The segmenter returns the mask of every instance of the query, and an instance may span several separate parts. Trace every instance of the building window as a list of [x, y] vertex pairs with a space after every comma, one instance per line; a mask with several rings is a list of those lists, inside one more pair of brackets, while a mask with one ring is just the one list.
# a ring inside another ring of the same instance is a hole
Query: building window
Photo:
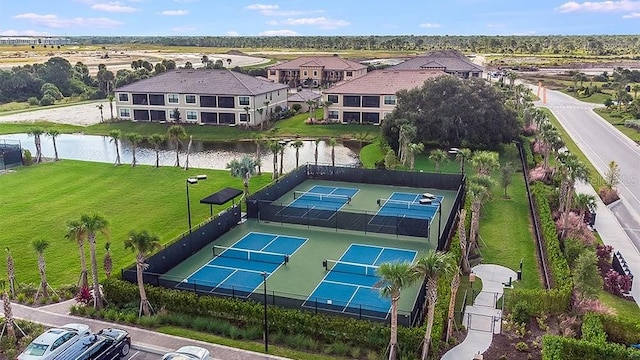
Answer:
[[239, 104], [239, 105], [244, 106], [248, 106], [250, 102], [249, 101], [249, 97], [247, 96], [239, 96], [238, 100]]
[[351, 71], [347, 71], [346, 74], [347, 77], [351, 77], [353, 76], [353, 72]]
[[233, 113], [219, 113], [219, 124], [235, 124], [235, 114]]
[[233, 97], [218, 96], [218, 107], [221, 108], [234, 108], [235, 106], [235, 98]]
[[120, 110], [120, 118], [130, 118], [131, 115], [130, 110], [131, 109], [125, 108], [121, 109]]
[[160, 94], [149, 94], [149, 104], [152, 105], [157, 105], [164, 106], [165, 104], [165, 99], [164, 95]]
[[316, 72], [314, 69], [313, 74], [314, 77], [317, 76], [317, 70]]
[[372, 113], [365, 112], [363, 113], [362, 114], [362, 121], [365, 122], [375, 124], [379, 124], [380, 122], [380, 118], [379, 113], [375, 112], [377, 113], [370, 112]]
[[179, 103], [179, 98], [178, 94], [168, 94], [168, 103], [172, 104], [176, 104]]
[[217, 103], [216, 98], [215, 96], [200, 96], [200, 106], [203, 107], [217, 107]]
[[388, 95], [384, 96], [384, 105], [396, 105], [396, 96], [394, 95]]
[[185, 102], [188, 104], [195, 104], [196, 102], [196, 95], [186, 95], [185, 98]]
[[303, 76], [307, 76], [308, 74], [309, 73], [305, 70], [304, 72], [303, 70]]
[[147, 94], [134, 94], [132, 95], [133, 99], [133, 104], [136, 105], [148, 105], [148, 101]]
[[362, 107], [371, 107], [376, 108], [380, 106], [380, 97], [378, 96], [363, 96], [362, 99]]
[[338, 95], [328, 95], [327, 97], [327, 101], [332, 103], [333, 104], [337, 104], [338, 102]]
[[343, 122], [348, 123], [359, 123], [360, 121], [360, 112], [345, 112], [347, 111], [343, 112]]
[[270, 75], [276, 75], [276, 70], [270, 70]]
[[343, 106], [348, 107], [360, 107], [360, 96], [352, 96], [346, 95], [344, 96], [343, 97]]
[[186, 111], [186, 119], [190, 121], [197, 121], [198, 119], [198, 115], [197, 111]]
[[241, 113], [240, 115], [239, 113], [239, 121], [242, 122], [249, 122], [250, 120], [250, 114], [245, 113]]
[[130, 101], [129, 100], [128, 94], [126, 93], [120, 93], [119, 96], [119, 101], [126, 102]]
[[331, 119], [335, 120], [339, 119], [339, 111], [331, 110], [332, 111], [328, 111], [328, 118]]

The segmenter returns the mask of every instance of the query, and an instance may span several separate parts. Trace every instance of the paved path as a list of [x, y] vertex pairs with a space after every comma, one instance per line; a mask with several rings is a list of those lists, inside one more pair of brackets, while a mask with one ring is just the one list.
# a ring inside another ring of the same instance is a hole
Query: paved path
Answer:
[[39, 323], [50, 327], [61, 326], [68, 323], [83, 323], [89, 325], [93, 331], [108, 327], [116, 327], [124, 329], [130, 333], [132, 340], [132, 348], [142, 350], [160, 355], [186, 345], [200, 346], [209, 349], [214, 360], [224, 359], [229, 360], [286, 360], [286, 358], [279, 357], [203, 342], [159, 333], [144, 329], [101, 321], [68, 315], [70, 306], [75, 303], [75, 299], [64, 302], [36, 308], [17, 304], [13, 304], [13, 313], [15, 318]]
[[508, 283], [510, 278], [515, 281], [516, 277], [516, 273], [510, 269], [499, 265], [487, 264], [476, 265], [472, 270], [482, 281], [482, 287], [480, 294], [476, 297], [473, 305], [466, 306], [463, 322], [467, 329], [467, 335], [464, 341], [451, 349], [443, 355], [442, 360], [472, 360], [475, 354], [482, 353], [488, 349], [491, 344], [494, 333], [499, 334], [501, 330], [501, 324], [502, 314], [501, 310], [496, 309], [496, 302], [502, 296], [504, 287], [503, 283]]

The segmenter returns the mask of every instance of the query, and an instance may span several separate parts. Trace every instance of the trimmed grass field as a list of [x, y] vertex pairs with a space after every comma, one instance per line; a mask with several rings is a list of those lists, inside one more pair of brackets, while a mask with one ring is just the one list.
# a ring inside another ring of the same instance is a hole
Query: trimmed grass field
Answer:
[[[158, 236], [164, 245], [188, 229], [186, 201], [186, 178], [198, 174], [206, 174], [209, 178], [189, 187], [193, 226], [209, 218], [209, 207], [199, 203], [200, 199], [227, 186], [243, 189], [241, 179], [232, 178], [228, 171], [201, 169], [184, 170], [172, 167], [155, 168], [148, 166], [131, 167], [127, 165], [115, 166], [107, 164], [65, 160], [57, 162], [19, 168], [14, 172], [0, 175], [0, 188], [2, 192], [0, 211], [0, 244], [10, 247], [15, 260], [16, 278], [19, 283], [39, 283], [37, 255], [31, 246], [31, 241], [38, 238], [49, 240], [51, 244], [45, 253], [48, 281], [54, 286], [76, 282], [79, 275], [79, 255], [76, 242], [65, 239], [67, 221], [79, 219], [82, 214], [100, 213], [109, 221], [114, 265], [114, 274], [134, 261], [134, 253], [124, 249], [123, 242], [131, 230], [146, 230]], [[270, 173], [251, 178], [250, 188], [254, 191], [270, 182]], [[97, 235], [100, 275], [104, 276], [102, 265], [106, 236]], [[0, 261], [0, 273], [6, 274], [6, 262]], [[213, 211], [218, 212], [224, 207], [216, 206]]]
[[640, 143], [640, 131], [626, 126], [624, 124], [625, 120], [619, 117], [615, 117], [611, 112], [603, 108], [598, 109], [594, 109], [594, 111], [608, 122], [614, 126], [614, 127], [636, 143]]

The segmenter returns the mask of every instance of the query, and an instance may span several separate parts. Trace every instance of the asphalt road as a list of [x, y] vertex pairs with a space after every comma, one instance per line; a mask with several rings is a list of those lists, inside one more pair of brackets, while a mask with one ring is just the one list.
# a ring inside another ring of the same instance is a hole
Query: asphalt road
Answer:
[[[613, 160], [618, 164], [621, 172], [620, 183], [617, 188], [623, 201], [610, 208], [636, 247], [640, 252], [640, 146], [626, 137], [592, 110], [600, 105], [581, 102], [560, 92], [547, 90], [547, 101], [545, 105], [540, 101], [535, 105], [548, 107], [587, 157], [601, 174], [606, 174], [609, 162]], [[591, 181], [597, 190], [601, 185]], [[533, 87], [535, 92], [538, 87]]]

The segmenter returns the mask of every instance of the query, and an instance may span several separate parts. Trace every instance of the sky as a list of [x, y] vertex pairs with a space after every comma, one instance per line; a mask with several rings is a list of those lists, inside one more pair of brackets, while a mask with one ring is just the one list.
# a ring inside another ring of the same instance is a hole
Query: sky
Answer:
[[260, 2], [239, 0], [0, 0], [0, 36], [30, 35], [71, 36], [255, 36], [408, 35], [557, 35], [640, 34], [640, 1], [623, 0], [599, 1], [503, 0], [397, 0], [393, 1], [373, 0], [325, 0], [319, 1], [277, 0]]

